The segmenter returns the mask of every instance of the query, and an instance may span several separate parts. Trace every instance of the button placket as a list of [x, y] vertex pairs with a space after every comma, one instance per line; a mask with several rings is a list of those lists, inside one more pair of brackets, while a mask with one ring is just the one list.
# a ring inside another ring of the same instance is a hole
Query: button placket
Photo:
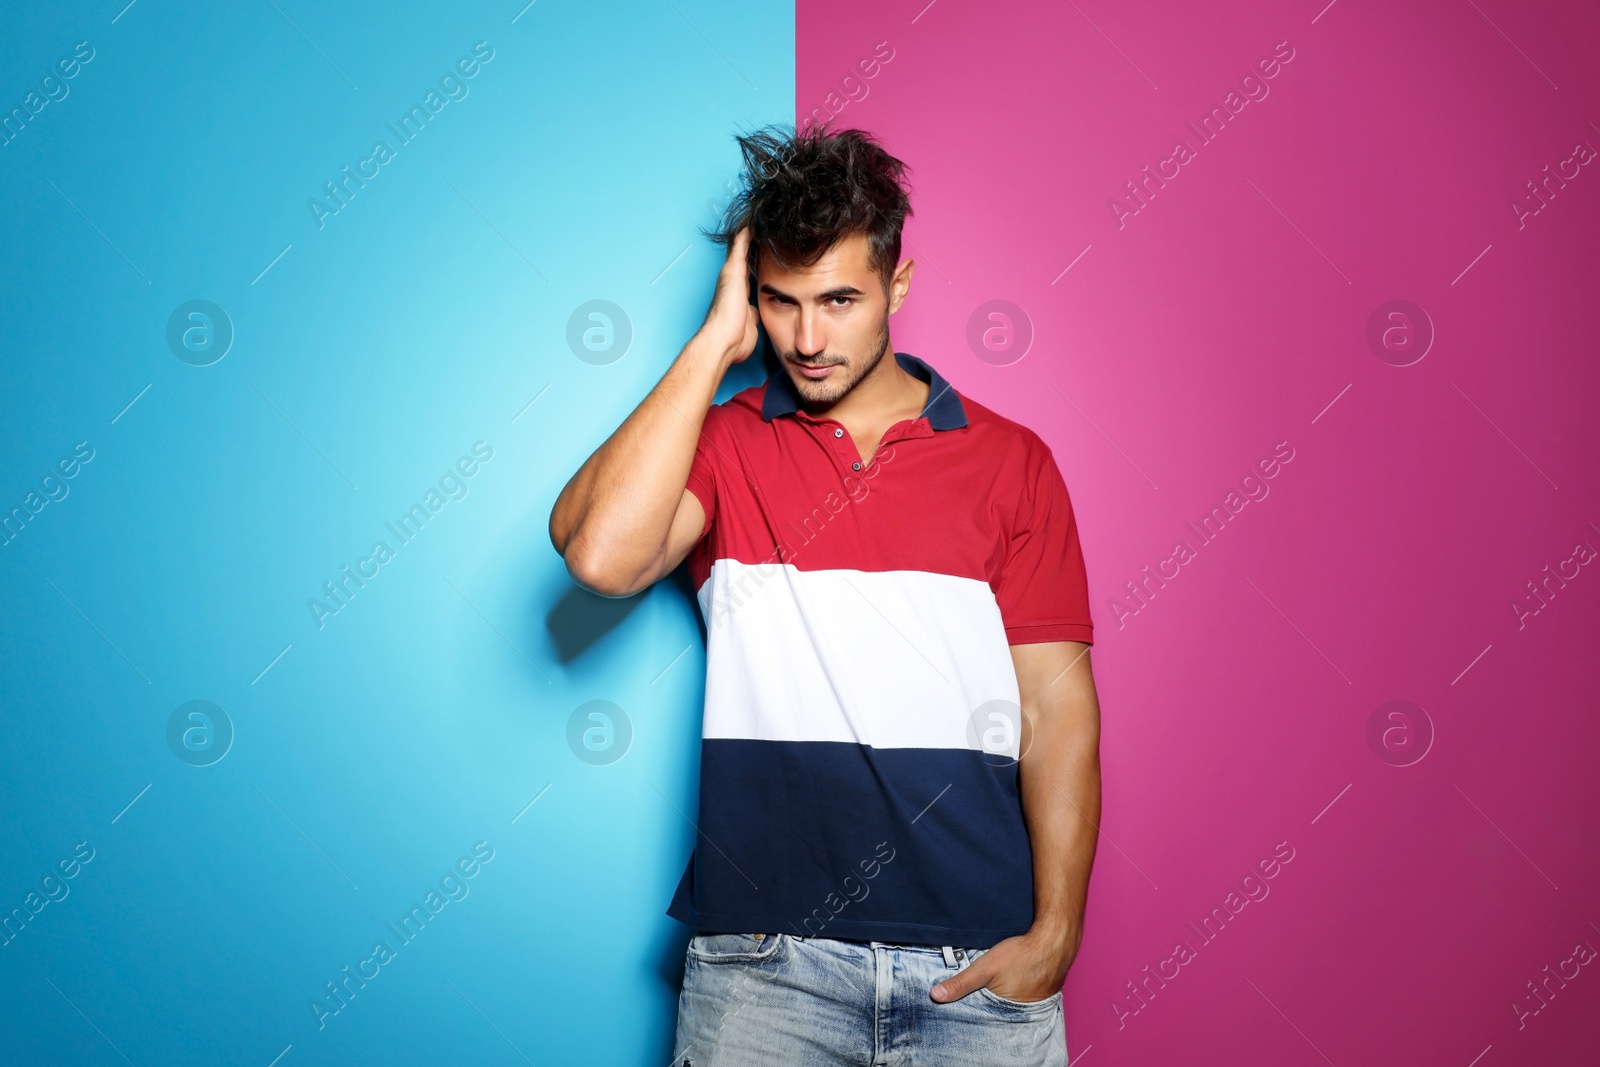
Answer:
[[845, 439], [845, 428], [836, 425], [833, 430], [833, 437], [840, 442], [839, 451], [841, 462], [850, 462], [852, 470], [859, 471], [863, 468], [860, 460], [850, 460], [849, 455], [856, 454], [852, 442], [846, 443], [840, 439]]
[[[847, 455], [860, 456], [852, 438], [846, 443], [842, 443]], [[863, 463], [858, 459], [851, 459], [851, 470], [859, 472], [863, 467]], [[835, 434], [836, 438], [845, 438], [845, 433], [844, 428], [840, 427], [835, 429]]]
[[[916, 420], [906, 420], [889, 428], [879, 441], [875, 454], [885, 446], [903, 438], [920, 435], [915, 433]], [[849, 459], [850, 455], [860, 455], [853, 446], [853, 440], [845, 444], [845, 429], [841, 426], [836, 425], [833, 430], [833, 437], [840, 442], [840, 460], [849, 462], [851, 471], [860, 472], [866, 464], [859, 459]], [[831, 420], [818, 420], [806, 419], [820, 426]]]

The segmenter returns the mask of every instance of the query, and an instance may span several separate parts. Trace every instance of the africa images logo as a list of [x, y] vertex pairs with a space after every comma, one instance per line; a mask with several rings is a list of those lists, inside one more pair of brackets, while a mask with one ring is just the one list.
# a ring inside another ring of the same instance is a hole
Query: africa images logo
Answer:
[[396, 121], [384, 123], [396, 142], [394, 147], [382, 139], [375, 141], [368, 156], [357, 161], [354, 171], [349, 164], [342, 165], [340, 178], [324, 182], [325, 197], [310, 197], [307, 206], [319, 230], [325, 228], [326, 219], [342, 211], [369, 182], [381, 173], [381, 168], [396, 158], [398, 148], [408, 145], [426, 128], [427, 123], [451, 102], [464, 100], [471, 93], [468, 81], [481, 72], [482, 66], [494, 58], [495, 50], [484, 41], [474, 43], [471, 57], [463, 56], [438, 79], [438, 88], [429, 87], [420, 103], [413, 103]]

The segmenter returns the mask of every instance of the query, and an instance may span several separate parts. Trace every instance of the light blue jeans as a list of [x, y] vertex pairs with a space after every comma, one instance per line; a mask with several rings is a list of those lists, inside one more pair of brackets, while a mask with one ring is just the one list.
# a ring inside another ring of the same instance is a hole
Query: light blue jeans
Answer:
[[672, 1067], [752, 1067], [756, 1065], [850, 1065], [854, 1067], [971, 1067], [974, 1063], [1010, 1067], [1061, 1067], [1068, 1063], [1061, 991], [1039, 1002], [1012, 1002], [981, 987], [957, 1001], [942, 1004], [931, 999], [932, 986], [967, 966], [988, 950], [795, 937], [788, 934], [719, 934], [694, 935], [687, 949]]

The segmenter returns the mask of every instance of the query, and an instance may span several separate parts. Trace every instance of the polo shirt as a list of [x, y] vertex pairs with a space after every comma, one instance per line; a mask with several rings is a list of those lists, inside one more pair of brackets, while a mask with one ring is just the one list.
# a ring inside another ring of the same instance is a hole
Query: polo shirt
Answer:
[[686, 561], [706, 625], [707, 667], [696, 843], [666, 914], [704, 932], [788, 932], [797, 936], [983, 948], [1028, 930], [1033, 920], [1033, 861], [1019, 794], [1020, 693], [1009, 645], [1093, 639], [1085, 569], [1069, 495], [1050, 449], [1036, 433], [961, 395], [924, 360], [896, 351], [898, 365], [931, 387], [921, 414], [892, 425], [866, 464], [840, 421], [806, 413], [784, 368], [707, 410], [686, 486], [704, 506], [706, 522]]

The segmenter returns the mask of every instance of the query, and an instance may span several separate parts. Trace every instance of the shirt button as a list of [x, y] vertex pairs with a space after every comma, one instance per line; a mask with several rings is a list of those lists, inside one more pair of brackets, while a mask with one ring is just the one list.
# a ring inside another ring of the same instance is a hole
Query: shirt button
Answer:
[[859, 471], [862, 465], [859, 461], [852, 463], [852, 469]]
[[843, 428], [836, 428], [833, 435], [837, 438], [843, 436], [844, 432]]

